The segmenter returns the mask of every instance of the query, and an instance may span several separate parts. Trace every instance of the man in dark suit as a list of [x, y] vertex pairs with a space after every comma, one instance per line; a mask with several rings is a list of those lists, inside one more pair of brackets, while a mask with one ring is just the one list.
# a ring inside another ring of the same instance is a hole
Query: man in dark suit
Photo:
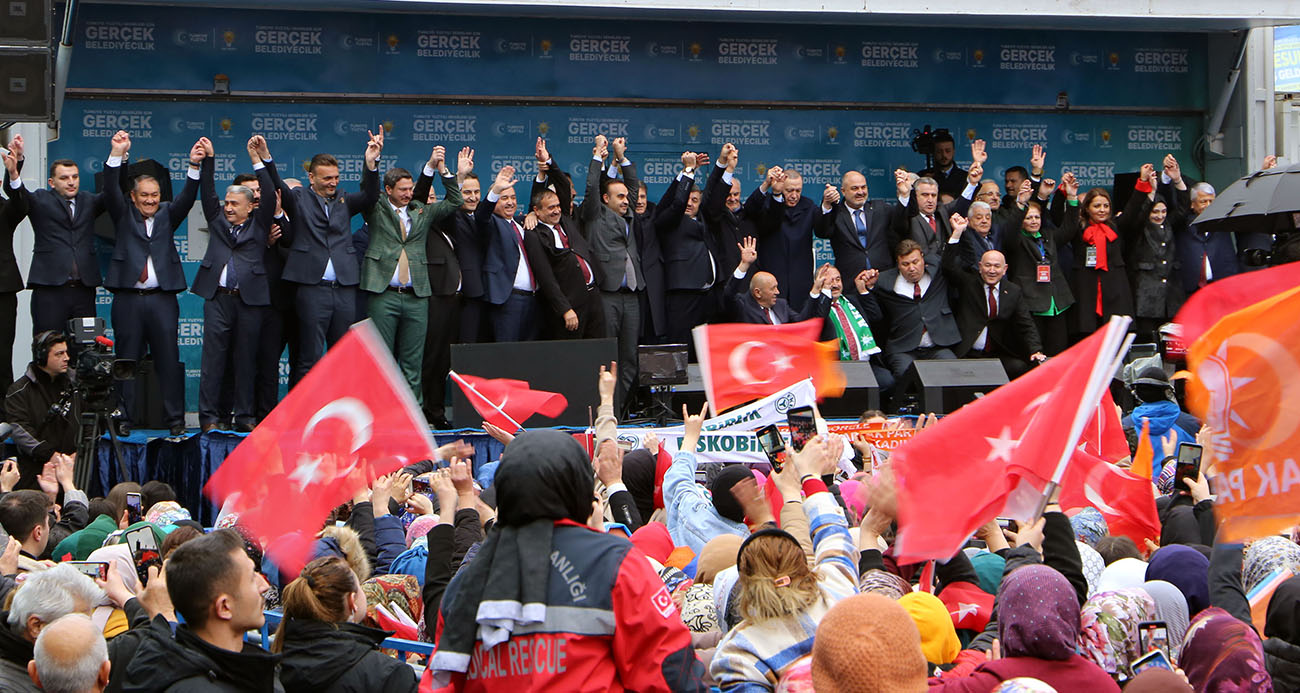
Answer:
[[[801, 310], [813, 282], [814, 268], [813, 241], [815, 224], [820, 214], [817, 203], [802, 195], [803, 181], [800, 172], [773, 167], [769, 171], [763, 185], [768, 194], [764, 209], [757, 222], [760, 244], [758, 268], [774, 275], [782, 286], [786, 286], [791, 295], [791, 306], [797, 310]], [[823, 204], [829, 197], [830, 185], [823, 192]]]
[[1031, 362], [1036, 364], [1046, 360], [1035, 324], [1019, 287], [1006, 277], [1007, 267], [1004, 255], [999, 250], [988, 250], [981, 257], [976, 271], [970, 271], [964, 266], [962, 253], [954, 252], [962, 244], [963, 234], [970, 233], [967, 220], [956, 217], [952, 218], [953, 232], [943, 257], [943, 270], [957, 290], [957, 302], [954, 313], [962, 339], [953, 352], [960, 358], [999, 358], [1011, 380], [1028, 371]]
[[[17, 293], [23, 289], [23, 282], [13, 250], [13, 240], [17, 227], [25, 215], [25, 209], [17, 202], [0, 197], [0, 377], [7, 383], [13, 383], [12, 368], [13, 347], [16, 335]], [[17, 158], [11, 150], [4, 154], [4, 165], [10, 179], [17, 179], [19, 175]]]
[[489, 310], [496, 341], [530, 341], [539, 338], [541, 322], [541, 307], [535, 270], [525, 250], [523, 228], [514, 218], [517, 208], [515, 168], [505, 165], [498, 173], [486, 197], [477, 206], [474, 213], [477, 232], [484, 243], [483, 277], [486, 302], [492, 306]]
[[428, 303], [433, 293], [429, 273], [428, 245], [434, 225], [453, 214], [461, 206], [455, 175], [446, 166], [444, 146], [435, 146], [424, 168], [439, 175], [446, 191], [446, 200], [427, 205], [431, 183], [420, 187], [423, 198], [415, 198], [416, 185], [409, 172], [402, 168], [391, 168], [384, 176], [385, 198], [364, 214], [370, 237], [361, 274], [361, 289], [368, 298], [368, 313], [378, 333], [393, 354], [417, 401], [423, 406], [422, 376], [430, 311]]
[[739, 246], [746, 237], [758, 238], [756, 219], [761, 215], [765, 201], [764, 192], [757, 187], [742, 204], [741, 185], [735, 174], [738, 163], [738, 150], [732, 143], [725, 143], [705, 185], [701, 202], [701, 207], [708, 230], [712, 233], [721, 252], [722, 267], [736, 267], [740, 262]]
[[354, 320], [359, 271], [352, 239], [351, 217], [372, 208], [379, 199], [377, 163], [383, 147], [383, 130], [371, 134], [365, 150], [360, 192], [338, 195], [338, 161], [330, 154], [317, 154], [310, 161], [308, 172], [310, 186], [293, 189], [280, 184], [281, 201], [292, 222], [282, 232], [281, 244], [287, 242], [290, 249], [282, 276], [284, 280], [297, 284], [296, 309], [299, 321], [300, 358], [293, 366], [297, 381], [343, 336]]
[[823, 291], [823, 286], [830, 264], [823, 266], [817, 273], [808, 299], [801, 311], [794, 311], [786, 299], [780, 297], [779, 283], [771, 273], [759, 271], [749, 278], [749, 269], [758, 257], [755, 239], [747, 238], [739, 246], [740, 261], [728, 282], [728, 288], [731, 295], [731, 319], [741, 323], [778, 325], [799, 322], [817, 317], [825, 317], [830, 305], [829, 293]]
[[1240, 270], [1237, 251], [1233, 243], [1234, 234], [1228, 233], [1206, 232], [1195, 224], [1195, 219], [1214, 201], [1216, 194], [1214, 187], [1207, 182], [1191, 183], [1182, 176], [1179, 164], [1172, 155], [1166, 155], [1157, 192], [1170, 202], [1170, 216], [1174, 221], [1175, 244], [1179, 277], [1184, 290], [1188, 295], [1211, 282], [1237, 274]]
[[[222, 405], [222, 391], [226, 369], [232, 372], [234, 425], [236, 431], [250, 432], [257, 421], [255, 383], [260, 332], [271, 303], [271, 290], [264, 264], [268, 235], [276, 213], [276, 205], [257, 203], [255, 193], [247, 186], [236, 184], [225, 189], [224, 201], [216, 196], [212, 143], [203, 137], [206, 154], [201, 167], [201, 199], [210, 234], [209, 243], [190, 290], [204, 299], [204, 336], [200, 377], [199, 420], [201, 431], [211, 430], [230, 413]], [[275, 190], [279, 184], [273, 161], [261, 159], [260, 148], [264, 141], [259, 134], [248, 141], [247, 149], [260, 189]]]
[[955, 143], [951, 134], [946, 130], [941, 130], [934, 135], [933, 142], [933, 165], [918, 174], [922, 177], [927, 177], [935, 180], [939, 190], [939, 194], [945, 194], [955, 198], [960, 196], [965, 186], [968, 172], [955, 165]]
[[462, 164], [458, 164], [457, 179], [462, 199], [462, 205], [459, 211], [444, 221], [439, 227], [442, 233], [453, 243], [461, 282], [460, 294], [459, 325], [452, 340], [461, 343], [473, 343], [492, 340], [491, 323], [488, 317], [488, 305], [484, 300], [484, 286], [482, 268], [484, 248], [475, 226], [474, 213], [481, 200], [481, 185], [478, 177], [473, 171], [473, 149], [464, 148], [461, 153], [462, 161], [468, 152], [469, 169], [465, 169]]
[[864, 302], [862, 298], [876, 286], [880, 272], [875, 269], [864, 269], [852, 280], [855, 291], [845, 292], [843, 279], [838, 269], [830, 265], [825, 276], [825, 289], [829, 291], [830, 302], [820, 337], [821, 342], [835, 340], [839, 347], [839, 361], [868, 361], [883, 397], [887, 399], [891, 396], [895, 383], [894, 375], [884, 366], [881, 347], [876, 343], [872, 325], [882, 325], [882, 316], [877, 302]]
[[[579, 231], [578, 223], [563, 210], [568, 209], [573, 196], [572, 183], [552, 161], [544, 172], [544, 180], [533, 182], [529, 219], [525, 223], [525, 247], [531, 266], [535, 269], [540, 292], [547, 307], [544, 320], [544, 334], [551, 339], [601, 338], [607, 336], [605, 309], [599, 287], [602, 265], [598, 263], [585, 235]], [[630, 325], [634, 330], [640, 325], [638, 320]]]
[[666, 335], [668, 342], [692, 345], [691, 328], [710, 320], [710, 292], [721, 277], [718, 266], [720, 251], [699, 217], [701, 193], [694, 189], [696, 167], [702, 156], [706, 162], [708, 156], [686, 151], [681, 158], [684, 168], [669, 186], [655, 210], [653, 222], [663, 257], [666, 290], [665, 305], [667, 328]]
[[959, 343], [961, 336], [949, 305], [948, 286], [938, 265], [929, 265], [920, 245], [910, 238], [899, 243], [895, 251], [896, 267], [882, 271], [875, 287], [861, 299], [869, 312], [879, 311], [884, 318], [883, 343], [886, 364], [896, 378], [901, 378], [915, 359], [956, 359], [951, 349]]
[[895, 217], [904, 213], [904, 207], [893, 201], [868, 201], [868, 188], [865, 176], [856, 170], [843, 174], [840, 190], [823, 201], [820, 215], [815, 217], [814, 232], [817, 237], [830, 240], [835, 259], [835, 264], [842, 277], [857, 277], [863, 270], [887, 268], [892, 262], [892, 248], [898, 243], [894, 235]]
[[[437, 147], [415, 184], [414, 199], [426, 199], [426, 213], [430, 213], [431, 225], [423, 232], [425, 240], [424, 250], [430, 294], [427, 300], [427, 321], [420, 367], [421, 402], [427, 420], [434, 428], [445, 429], [451, 427], [445, 416], [445, 407], [447, 376], [450, 369], [450, 345], [459, 340], [463, 322], [463, 311], [467, 301], [463, 296], [464, 288], [469, 283], [469, 274], [459, 260], [462, 240], [454, 234], [459, 220], [465, 218], [463, 198], [458, 185], [460, 181], [472, 182], [477, 202], [477, 178], [470, 178], [474, 164], [474, 150], [466, 146], [458, 153], [457, 170], [453, 175], [435, 157], [441, 147]], [[435, 205], [432, 182], [440, 172], [447, 195], [436, 215], [427, 207]]]
[[[643, 322], [640, 310], [648, 287], [643, 252], [647, 233], [637, 233], [635, 209], [639, 202], [640, 185], [635, 166], [626, 156], [627, 144], [625, 138], [617, 138], [611, 143], [602, 134], [594, 137], [592, 157], [588, 164], [585, 199], [579, 213], [582, 233], [590, 247], [590, 259], [597, 278], [602, 308], [603, 336], [616, 337], [618, 346], [618, 380], [615, 393], [616, 410], [621, 413], [626, 405], [628, 396], [638, 377], [638, 345]], [[548, 175], [561, 199], [563, 209], [568, 205], [552, 161], [548, 168]], [[619, 177], [607, 178], [601, 175], [607, 157]], [[538, 159], [550, 156], [540, 137]], [[572, 188], [570, 183], [566, 189], [570, 200]]]
[[[93, 317], [95, 313], [95, 289], [102, 281], [94, 249], [94, 221], [105, 209], [102, 194], [92, 194], [81, 189], [78, 165], [70, 159], [59, 159], [50, 164], [49, 190], [27, 191], [21, 179], [6, 172], [6, 191], [10, 198], [31, 220], [35, 239], [27, 286], [32, 289], [31, 308], [34, 334], [49, 330], [64, 331], [69, 319], [76, 317]], [[16, 135], [10, 146], [19, 169], [24, 158], [22, 138]]]
[[900, 171], [895, 173], [899, 203], [907, 208], [907, 213], [895, 215], [895, 234], [900, 240], [910, 239], [918, 243], [922, 248], [928, 264], [937, 264], [951, 231], [949, 219], [953, 213], [964, 215], [968, 212], [975, 190], [982, 175], [982, 166], [977, 160], [969, 173], [968, 184], [958, 197], [948, 204], [940, 204], [940, 190], [935, 179], [921, 177], [912, 182], [910, 175]]
[[[131, 142], [128, 132], [118, 131], [112, 139], [111, 153], [104, 167], [104, 202], [115, 224], [115, 245], [105, 285], [114, 295], [111, 315], [118, 357], [140, 361], [147, 349], [153, 358], [162, 394], [166, 422], [173, 437], [184, 433], [184, 367], [180, 360], [177, 340], [179, 313], [178, 295], [187, 285], [174, 239], [177, 229], [185, 220], [198, 194], [200, 166], [207, 156], [202, 140], [191, 148], [185, 188], [170, 202], [161, 202], [159, 182], [150, 176], [137, 177], [130, 193], [130, 206], [122, 193], [120, 177]], [[135, 379], [120, 382], [125, 412], [122, 425], [128, 427], [137, 408]]]

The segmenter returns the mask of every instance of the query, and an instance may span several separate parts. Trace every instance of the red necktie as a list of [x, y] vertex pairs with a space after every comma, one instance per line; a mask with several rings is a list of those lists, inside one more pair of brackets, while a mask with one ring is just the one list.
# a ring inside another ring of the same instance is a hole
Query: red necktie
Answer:
[[764, 313], [767, 320], [768, 324], [775, 324], [772, 315], [770, 308], [764, 308]]
[[[587, 262], [580, 255], [575, 252], [574, 255], [577, 259], [583, 273], [585, 285], [589, 285], [593, 283], [593, 276]], [[564, 248], [569, 249], [570, 245], [567, 239], [567, 235], [559, 224], [554, 227], [561, 239], [562, 244]]]
[[931, 215], [927, 215], [926, 219], [933, 233], [937, 233], [937, 223], [935, 217]]
[[524, 264], [529, 280], [530, 290], [536, 290], [536, 283], [530, 266], [527, 261], [526, 252], [524, 246], [522, 229], [512, 220], [507, 220], [514, 231], [519, 250], [519, 262]]
[[998, 311], [998, 307], [995, 289], [995, 286], [989, 285], [988, 290], [989, 316], [990, 320], [996, 319]]
[[914, 300], [920, 300], [922, 296], [922, 292], [918, 282], [914, 284], [914, 291], [913, 296]]
[[1206, 253], [1203, 252], [1199, 269], [1198, 288], [1204, 288], [1208, 283], [1208, 279], [1206, 270], [1208, 261]]

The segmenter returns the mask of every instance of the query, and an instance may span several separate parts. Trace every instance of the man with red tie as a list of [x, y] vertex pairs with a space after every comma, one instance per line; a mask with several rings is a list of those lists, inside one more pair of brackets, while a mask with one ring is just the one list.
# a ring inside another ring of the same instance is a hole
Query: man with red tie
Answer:
[[881, 271], [876, 286], [859, 297], [867, 312], [882, 314], [888, 329], [878, 341], [882, 343], [885, 363], [896, 378], [902, 378], [915, 359], [956, 359], [951, 349], [961, 341], [961, 336], [949, 306], [948, 287], [944, 273], [925, 256], [920, 243], [906, 238], [895, 249], [896, 267]]
[[983, 173], [982, 163], [987, 160], [984, 140], [975, 140], [971, 146], [973, 163], [967, 175], [965, 189], [948, 204], [940, 204], [940, 185], [934, 178], [924, 177], [913, 179], [910, 174], [902, 171], [896, 172], [896, 184], [899, 203], [908, 210], [906, 214], [894, 215], [895, 238], [913, 240], [921, 246], [926, 263], [936, 265], [952, 232], [949, 218], [953, 213], [967, 215]]
[[794, 311], [786, 300], [781, 298], [777, 278], [769, 272], [756, 272], [745, 285], [750, 266], [758, 259], [757, 244], [755, 238], [749, 237], [739, 244], [741, 260], [729, 281], [728, 292], [732, 299], [731, 313], [734, 321], [755, 324], [786, 324], [826, 316], [831, 304], [829, 289], [825, 289], [827, 273], [834, 268], [828, 264], [821, 267], [816, 274], [808, 299], [800, 311]]
[[490, 306], [489, 313], [497, 341], [530, 341], [539, 338], [541, 314], [537, 293], [539, 288], [534, 270], [525, 249], [525, 230], [514, 218], [517, 208], [515, 168], [507, 165], [499, 171], [486, 197], [474, 210], [475, 224], [485, 248], [483, 261], [484, 299]]
[[[541, 296], [548, 309], [544, 321], [544, 336], [554, 339], [587, 338], [602, 338], [606, 336], [604, 311], [596, 270], [587, 241], [570, 215], [562, 213], [565, 207], [556, 191], [540, 187], [532, 196], [531, 211], [524, 227], [530, 227], [525, 236], [525, 246], [531, 266], [535, 269]], [[555, 178], [564, 179], [563, 173], [555, 173]]]

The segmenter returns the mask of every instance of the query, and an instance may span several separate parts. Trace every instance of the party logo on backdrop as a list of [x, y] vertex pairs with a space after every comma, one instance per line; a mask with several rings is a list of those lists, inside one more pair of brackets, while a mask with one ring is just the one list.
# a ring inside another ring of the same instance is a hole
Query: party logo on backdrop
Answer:
[[416, 39], [416, 56], [425, 58], [477, 59], [481, 57], [481, 33], [476, 31], [432, 30], [419, 30]]
[[651, 123], [645, 126], [642, 131], [642, 135], [644, 140], [653, 142], [658, 141], [671, 142], [675, 142], [680, 140], [679, 132], [680, 126], [673, 124]]
[[1066, 128], [1062, 130], [1061, 143], [1066, 145], [1081, 144], [1090, 144], [1092, 141], [1092, 135], [1091, 131]]
[[176, 46], [185, 47], [203, 46], [212, 43], [212, 37], [213, 33], [211, 30], [197, 31], [193, 31], [184, 28], [175, 30], [172, 34], [173, 42]]
[[377, 37], [372, 34], [356, 34], [344, 33], [339, 38], [339, 45], [346, 50], [350, 51], [354, 50], [366, 52], [377, 52]]

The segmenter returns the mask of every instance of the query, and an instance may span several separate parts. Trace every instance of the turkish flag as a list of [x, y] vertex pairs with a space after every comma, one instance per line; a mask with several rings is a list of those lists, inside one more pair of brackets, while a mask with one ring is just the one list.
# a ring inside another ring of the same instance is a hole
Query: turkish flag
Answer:
[[994, 595], [985, 592], [977, 585], [969, 582], [959, 581], [949, 583], [936, 595], [946, 606], [956, 628], [982, 632], [987, 625], [993, 612]]
[[1190, 344], [1207, 332], [1221, 319], [1228, 315], [1300, 285], [1300, 262], [1293, 262], [1271, 268], [1242, 273], [1216, 281], [1192, 294], [1180, 309], [1174, 319], [1182, 328], [1181, 338], [1184, 344]]
[[1076, 452], [1062, 480], [1059, 503], [1063, 510], [1070, 511], [1092, 506], [1102, 513], [1107, 523], [1109, 534], [1113, 536], [1129, 536], [1138, 547], [1143, 547], [1146, 538], [1158, 541], [1161, 527], [1155, 503], [1154, 488], [1150, 480], [1130, 473], [1093, 455], [1081, 450]]
[[1109, 462], [1115, 462], [1129, 456], [1130, 452], [1121, 419], [1108, 389], [1105, 389], [1095, 415], [1085, 428], [1079, 441], [1084, 451]]
[[568, 407], [567, 399], [560, 393], [531, 389], [529, 382], [510, 379], [489, 379], [455, 373], [451, 373], [451, 378], [458, 383], [467, 399], [484, 420], [507, 431], [514, 432], [520, 430], [524, 421], [538, 413], [551, 418], [558, 416]]
[[390, 352], [368, 320], [352, 328], [226, 458], [204, 487], [205, 494], [219, 506], [229, 499], [242, 524], [277, 547], [273, 558], [286, 576], [297, 576], [330, 510], [343, 503], [375, 478], [420, 460], [434, 458], [436, 447], [426, 422]]
[[1061, 462], [1073, 453], [1079, 433], [1095, 412], [1099, 398], [1088, 401], [1087, 392], [1097, 382], [1109, 381], [1117, 342], [1124, 329], [1113, 322], [1065, 352], [929, 426], [895, 449], [891, 457], [897, 480], [900, 528], [896, 548], [900, 562], [950, 558], [976, 529], [999, 515], [1029, 519], [1036, 509], [1046, 483], [1053, 478]]
[[[1228, 543], [1278, 532], [1295, 524], [1300, 508], [1300, 468], [1295, 451], [1300, 448], [1300, 287], [1296, 287], [1224, 317], [1188, 347], [1188, 365], [1193, 377], [1188, 386], [1189, 408], [1211, 428], [1213, 445], [1205, 450], [1201, 467], [1216, 467], [1216, 514], [1220, 522], [1220, 538]], [[1219, 289], [1218, 282], [1201, 292]]]
[[818, 343], [823, 321], [818, 318], [797, 323], [774, 325], [740, 323], [697, 326], [692, 330], [706, 394], [715, 413], [767, 395], [811, 377], [819, 398], [840, 395], [844, 392], [845, 379], [838, 366], [838, 347], [834, 342]]

